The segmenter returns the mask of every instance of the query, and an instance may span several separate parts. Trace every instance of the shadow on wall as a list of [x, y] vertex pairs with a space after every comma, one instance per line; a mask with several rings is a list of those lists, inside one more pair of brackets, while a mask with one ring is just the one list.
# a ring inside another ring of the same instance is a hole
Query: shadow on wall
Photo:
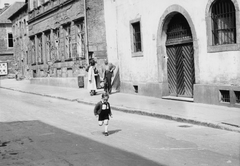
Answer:
[[112, 80], [112, 88], [116, 90], [116, 91], [120, 91], [120, 77], [119, 68], [117, 65], [116, 68], [114, 72], [114, 76]]

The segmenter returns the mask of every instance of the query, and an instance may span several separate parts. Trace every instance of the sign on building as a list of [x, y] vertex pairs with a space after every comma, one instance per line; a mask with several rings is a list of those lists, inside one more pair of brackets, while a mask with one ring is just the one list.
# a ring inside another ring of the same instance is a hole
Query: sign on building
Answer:
[[0, 76], [7, 75], [8, 73], [8, 67], [6, 66], [8, 66], [7, 62], [0, 62]]

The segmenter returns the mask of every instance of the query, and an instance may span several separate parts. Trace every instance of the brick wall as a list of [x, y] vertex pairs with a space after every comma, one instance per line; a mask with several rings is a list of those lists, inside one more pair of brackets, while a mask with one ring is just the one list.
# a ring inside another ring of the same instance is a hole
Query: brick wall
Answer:
[[[46, 15], [44, 15], [45, 10], [38, 9], [30, 11], [29, 30], [29, 36], [33, 38], [37, 35], [47, 30], [59, 28], [60, 35], [58, 48], [59, 50], [59, 61], [53, 61], [51, 67], [50, 75], [54, 77], [74, 77], [85, 72], [86, 59], [78, 58], [83, 56], [76, 57], [76, 52], [77, 52], [75, 44], [76, 42], [76, 24], [75, 24], [77, 20], [84, 20], [84, 7], [83, 0], [79, 0], [75, 1], [67, 1], [70, 3], [62, 6], [53, 12]], [[105, 59], [107, 57], [106, 48], [106, 43], [104, 15], [104, 11], [103, 0], [87, 0], [88, 12], [88, 25], [89, 51], [94, 53], [96, 58], [100, 59], [99, 63], [102, 63], [101, 59]], [[65, 42], [66, 38], [64, 35], [65, 31], [63, 27], [67, 24], [70, 24], [71, 32], [71, 47], [73, 59], [68, 59], [65, 53]], [[46, 72], [49, 65], [45, 63], [41, 65], [38, 64], [31, 67], [31, 70], [37, 71], [37, 76], [46, 76], [45, 72]], [[64, 3], [64, 1], [55, 0], [60, 3]], [[56, 40], [51, 39], [53, 43]], [[29, 50], [30, 53], [34, 51]], [[45, 55], [42, 56], [46, 59]], [[44, 74], [38, 74], [42, 72]], [[52, 1], [49, 2], [51, 5]], [[31, 55], [32, 57], [35, 55]]]
[[11, 26], [12, 25], [6, 25], [2, 24], [1, 26], [0, 24], [0, 54], [3, 53], [7, 52], [11, 52], [11, 53], [13, 52], [13, 48], [8, 48], [8, 33], [12, 33]]
[[104, 59], [107, 57], [106, 42], [106, 32], [104, 14], [104, 7], [103, 0], [92, 0], [87, 2], [88, 12], [87, 11], [88, 17], [88, 28], [89, 36], [88, 34], [89, 40], [89, 51], [94, 53], [95, 56], [100, 59]]

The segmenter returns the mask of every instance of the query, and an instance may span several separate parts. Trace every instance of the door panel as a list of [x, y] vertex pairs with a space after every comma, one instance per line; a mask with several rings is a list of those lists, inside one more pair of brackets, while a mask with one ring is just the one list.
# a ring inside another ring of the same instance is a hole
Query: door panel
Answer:
[[184, 96], [192, 97], [193, 95], [193, 84], [195, 83], [194, 64], [193, 51], [193, 47], [192, 43], [187, 44], [183, 45], [182, 50], [183, 55], [184, 57], [183, 61], [184, 65], [184, 77], [185, 91]]
[[176, 62], [175, 57], [176, 53], [175, 52], [175, 47], [173, 46], [168, 46], [167, 49], [168, 60], [167, 63], [168, 79], [169, 90], [171, 95], [177, 95], [177, 84], [176, 71], [175, 67], [176, 65], [175, 60]]
[[193, 48], [193, 44], [191, 43], [186, 43], [188, 44], [183, 44], [168, 46], [167, 47], [168, 63], [167, 61], [168, 78], [168, 82], [170, 95], [179, 96], [192, 97], [193, 95], [193, 85], [195, 80], [194, 79], [194, 67]]
[[183, 61], [184, 57], [182, 51], [182, 46], [180, 45], [175, 46], [176, 48], [176, 66], [177, 82], [177, 96], [180, 95], [184, 95], [185, 93], [185, 83], [184, 78], [185, 80], [184, 73], [184, 65]]

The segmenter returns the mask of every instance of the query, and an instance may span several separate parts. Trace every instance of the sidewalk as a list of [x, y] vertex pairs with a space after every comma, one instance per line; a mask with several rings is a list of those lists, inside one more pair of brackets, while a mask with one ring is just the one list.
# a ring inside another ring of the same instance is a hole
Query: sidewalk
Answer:
[[[166, 119], [200, 125], [221, 129], [238, 132], [240, 133], [240, 109], [238, 108], [210, 105], [195, 103], [179, 101], [167, 100], [156, 98], [136, 95], [132, 94], [118, 93], [111, 94], [109, 99], [112, 109], [129, 113], [133, 113], [156, 117]], [[95, 105], [101, 98], [100, 94], [104, 91], [99, 89], [98, 95], [90, 96], [86, 89], [80, 89], [59, 87], [39, 85], [35, 84], [30, 84], [29, 80], [18, 81], [11, 79], [4, 80], [0, 80], [0, 88], [12, 90], [27, 93], [50, 97], [62, 99], [91, 105]]]

